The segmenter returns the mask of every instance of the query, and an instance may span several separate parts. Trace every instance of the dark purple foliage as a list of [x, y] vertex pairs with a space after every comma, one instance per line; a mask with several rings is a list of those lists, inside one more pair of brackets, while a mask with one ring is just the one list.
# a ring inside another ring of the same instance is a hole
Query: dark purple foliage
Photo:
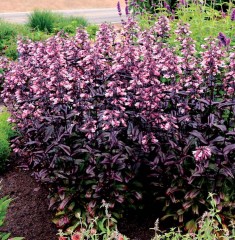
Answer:
[[63, 207], [73, 199], [83, 205], [92, 217], [102, 199], [114, 206], [137, 205], [143, 196], [148, 195], [165, 202], [165, 211], [177, 207], [175, 217], [180, 219], [191, 210], [195, 214], [199, 213], [209, 191], [218, 194], [217, 203], [221, 204], [233, 192], [235, 167], [234, 161], [235, 153], [235, 100], [234, 95], [235, 53], [229, 46], [218, 45], [219, 39], [208, 39], [201, 53], [197, 52], [187, 24], [181, 24], [176, 31], [178, 44], [178, 48], [172, 48], [167, 42], [169, 31], [169, 20], [165, 17], [160, 17], [157, 23], [149, 30], [141, 31], [137, 23], [130, 19], [124, 25], [119, 37], [111, 26], [102, 24], [95, 43], [90, 41], [85, 31], [79, 29], [75, 38], [60, 34], [43, 42], [19, 41], [18, 49], [20, 56], [19, 61], [12, 64], [5, 74], [4, 90], [2, 96], [12, 116], [11, 120], [21, 135], [13, 141], [12, 147], [34, 168], [36, 178], [49, 183], [58, 191], [58, 196], [67, 192], [71, 198], [65, 200]]

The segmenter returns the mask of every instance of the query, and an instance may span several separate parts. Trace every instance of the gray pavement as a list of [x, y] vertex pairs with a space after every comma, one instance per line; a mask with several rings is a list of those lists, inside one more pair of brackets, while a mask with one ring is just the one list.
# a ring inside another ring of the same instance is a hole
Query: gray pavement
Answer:
[[[116, 8], [105, 8], [101, 9], [89, 9], [69, 10], [62, 10], [52, 11], [55, 12], [60, 13], [65, 16], [82, 16], [86, 18], [90, 23], [99, 24], [104, 22], [115, 23], [119, 23], [122, 21], [121, 20], [120, 16], [119, 16]], [[10, 12], [6, 13], [0, 13], [0, 19], [2, 19], [11, 22], [18, 23], [22, 23], [22, 24], [27, 22], [27, 18], [30, 13], [31, 12]], [[124, 18], [126, 17], [121, 17]]]

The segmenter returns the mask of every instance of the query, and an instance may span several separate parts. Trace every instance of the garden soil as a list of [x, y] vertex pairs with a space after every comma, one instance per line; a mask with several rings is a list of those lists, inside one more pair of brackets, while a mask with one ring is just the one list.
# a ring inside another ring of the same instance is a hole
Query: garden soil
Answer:
[[[79, 9], [98, 8], [115, 8], [118, 0], [64, 0], [39, 0], [41, 1], [35, 0], [0, 0], [0, 12], [21, 12], [32, 11], [36, 9], [57, 10], [72, 10]], [[121, 2], [122, 7], [126, 6], [124, 4], [124, 0], [119, 1]]]
[[53, 214], [48, 210], [49, 202], [47, 197], [48, 193], [46, 189], [38, 183], [30, 176], [30, 172], [21, 170], [15, 166], [13, 167], [2, 176], [1, 175], [2, 182], [0, 183], [1, 187], [0, 193], [0, 197], [7, 196], [13, 199], [9, 208], [4, 226], [0, 228], [0, 231], [12, 233], [11, 237], [12, 236], [18, 236], [23, 237], [27, 240], [56, 240], [58, 239], [56, 227], [52, 222]]

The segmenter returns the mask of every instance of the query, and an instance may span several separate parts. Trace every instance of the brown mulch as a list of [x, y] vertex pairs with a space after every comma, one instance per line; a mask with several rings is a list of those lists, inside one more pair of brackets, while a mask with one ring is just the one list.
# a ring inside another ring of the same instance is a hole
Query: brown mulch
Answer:
[[1, 197], [6, 195], [10, 196], [13, 200], [9, 207], [6, 219], [6, 224], [0, 230], [12, 233], [12, 236], [16, 236], [25, 237], [25, 240], [55, 240], [59, 238], [56, 235], [57, 231], [55, 226], [52, 222], [53, 215], [48, 209], [48, 201], [47, 197], [48, 193], [46, 189], [38, 183], [30, 176], [30, 172], [26, 172], [18, 169], [17, 167], [13, 167], [12, 169], [1, 177], [2, 181], [0, 185], [2, 188], [0, 192]]
[[[0, 185], [2, 186], [0, 193], [0, 198], [7, 195], [10, 196], [13, 200], [9, 207], [4, 227], [0, 227], [0, 231], [8, 232], [12, 233], [12, 236], [18, 236], [25, 237], [25, 240], [57, 240], [58, 238], [56, 235], [57, 231], [55, 225], [52, 223], [53, 215], [48, 209], [48, 191], [41, 185], [34, 180], [30, 175], [30, 171], [26, 171], [20, 170], [17, 166], [13, 166], [5, 175], [1, 176], [2, 181]], [[153, 237], [154, 231], [149, 229], [154, 227], [154, 223], [156, 219], [156, 209], [151, 208], [140, 211], [132, 211], [125, 214], [124, 218], [120, 219], [118, 224], [118, 228], [120, 232], [129, 237], [130, 240], [149, 240]]]

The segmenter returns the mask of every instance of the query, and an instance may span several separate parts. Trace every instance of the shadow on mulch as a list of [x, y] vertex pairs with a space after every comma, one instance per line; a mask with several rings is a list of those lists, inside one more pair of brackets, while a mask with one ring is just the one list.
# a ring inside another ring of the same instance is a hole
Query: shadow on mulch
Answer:
[[48, 210], [48, 206], [49, 200], [47, 199], [48, 191], [31, 177], [29, 171], [24, 171], [20, 170], [15, 166], [13, 166], [12, 169], [0, 177], [3, 180], [0, 184], [1, 188], [0, 193], [0, 197], [7, 195], [13, 199], [8, 210], [6, 220], [4, 226], [0, 228], [0, 231], [9, 232], [12, 237], [23, 237], [27, 240], [57, 240], [59, 236], [56, 236], [57, 231], [55, 226], [52, 222], [53, 214]]
[[119, 220], [118, 225], [118, 230], [127, 237], [132, 240], [151, 240], [154, 236], [154, 231], [149, 229], [154, 227], [154, 223], [156, 219], [155, 219], [151, 216], [149, 217], [145, 216], [145, 213], [142, 217], [139, 213], [137, 214], [131, 213], [133, 214], [124, 216], [124, 218]]
[[[154, 230], [153, 230], [156, 220], [160, 218], [162, 213], [161, 212], [162, 207], [159, 205], [157, 205], [152, 202], [147, 201], [145, 204], [145, 208], [141, 210], [130, 210], [125, 213], [123, 217], [123, 218], [118, 221], [118, 229], [121, 233], [125, 235], [132, 240], [151, 240], [154, 236]], [[168, 223], [165, 225], [166, 222], [161, 222], [160, 226], [158, 226], [162, 229], [167, 229], [169, 224]]]

